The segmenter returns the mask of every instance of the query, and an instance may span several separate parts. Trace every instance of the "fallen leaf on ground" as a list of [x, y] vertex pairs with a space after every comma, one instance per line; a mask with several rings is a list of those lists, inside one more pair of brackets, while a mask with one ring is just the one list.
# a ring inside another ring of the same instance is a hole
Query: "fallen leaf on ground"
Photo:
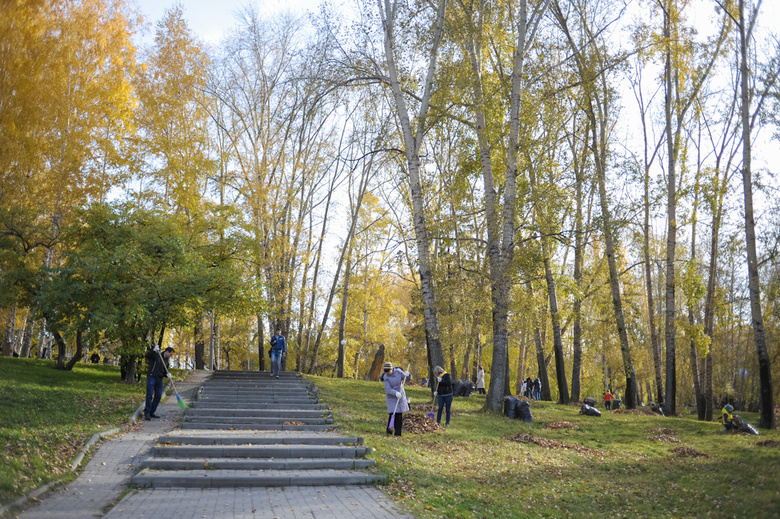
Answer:
[[507, 439], [522, 443], [532, 443], [548, 449], [570, 450], [580, 454], [593, 455], [603, 460], [603, 452], [577, 444], [539, 437], [524, 433], [518, 433], [513, 435], [508, 436]]
[[712, 458], [712, 456], [710, 455], [692, 448], [680, 446], [675, 448], [671, 451], [675, 456], [680, 457], [696, 457]]
[[544, 428], [547, 429], [551, 429], [555, 430], [560, 429], [577, 429], [578, 427], [574, 425], [567, 421], [557, 421], [545, 425]]
[[657, 436], [650, 437], [647, 439], [654, 441], [659, 441], [673, 443], [680, 443], [680, 440], [673, 436], [669, 435], [662, 434]]
[[403, 432], [418, 434], [439, 432], [445, 430], [442, 426], [426, 415], [422, 415], [417, 413], [405, 413], [403, 417]]

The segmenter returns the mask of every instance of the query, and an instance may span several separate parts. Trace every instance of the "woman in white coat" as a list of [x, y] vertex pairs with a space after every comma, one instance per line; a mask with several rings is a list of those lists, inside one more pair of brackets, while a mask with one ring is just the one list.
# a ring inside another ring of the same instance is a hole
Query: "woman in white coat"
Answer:
[[[404, 381], [408, 375], [405, 371], [398, 367], [394, 368], [390, 362], [386, 362], [383, 367], [384, 372], [380, 377], [380, 381], [384, 382], [388, 415], [388, 420], [386, 432], [387, 436], [393, 434], [398, 437], [402, 436], [403, 413], [410, 409], [403, 385]], [[390, 423], [393, 419], [395, 413], [394, 425], [391, 430]]]

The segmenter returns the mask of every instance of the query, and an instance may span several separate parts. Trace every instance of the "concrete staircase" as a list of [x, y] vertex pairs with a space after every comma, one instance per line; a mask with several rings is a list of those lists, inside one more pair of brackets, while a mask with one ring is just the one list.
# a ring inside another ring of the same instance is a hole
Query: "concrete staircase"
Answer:
[[185, 414], [180, 429], [160, 438], [148, 457], [142, 463], [143, 470], [133, 477], [133, 483], [138, 486], [198, 488], [351, 485], [371, 484], [383, 480], [383, 476], [361, 471], [372, 466], [375, 461], [364, 458], [370, 451], [359, 437], [346, 437], [337, 433], [332, 414], [326, 405], [319, 404], [318, 388], [295, 373], [281, 373], [280, 378], [270, 377], [268, 372], [245, 372], [217, 371], [201, 388], [197, 399]]

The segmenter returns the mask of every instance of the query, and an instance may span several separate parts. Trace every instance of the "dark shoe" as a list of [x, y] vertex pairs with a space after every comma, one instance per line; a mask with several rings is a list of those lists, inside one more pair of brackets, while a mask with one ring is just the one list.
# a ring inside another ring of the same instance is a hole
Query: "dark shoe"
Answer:
[[151, 419], [149, 415], [145, 415], [144, 418], [146, 421], [150, 421]]
[[151, 418], [160, 418], [160, 416], [155, 414], [150, 414]]

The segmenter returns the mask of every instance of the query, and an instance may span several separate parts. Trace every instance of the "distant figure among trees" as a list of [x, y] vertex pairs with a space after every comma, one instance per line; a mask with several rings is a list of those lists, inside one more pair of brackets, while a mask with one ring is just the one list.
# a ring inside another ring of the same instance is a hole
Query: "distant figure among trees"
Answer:
[[477, 373], [476, 386], [478, 394], [486, 394], [485, 389], [485, 375], [483, 367], [479, 365]]
[[270, 376], [279, 378], [279, 375], [283, 358], [287, 353], [286, 343], [285, 338], [282, 334], [281, 329], [277, 328], [276, 334], [270, 338], [271, 349], [270, 353], [271, 361], [271, 371]]

